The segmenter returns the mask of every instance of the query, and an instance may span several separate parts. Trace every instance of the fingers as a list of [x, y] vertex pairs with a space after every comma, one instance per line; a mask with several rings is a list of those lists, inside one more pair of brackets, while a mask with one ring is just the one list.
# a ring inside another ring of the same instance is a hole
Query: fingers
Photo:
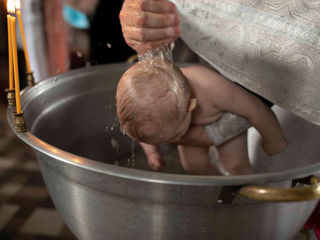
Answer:
[[124, 7], [129, 7], [137, 10], [146, 11], [157, 13], [172, 13], [176, 11], [176, 9], [175, 5], [171, 2], [167, 0], [126, 0], [124, 4]]
[[156, 154], [149, 156], [148, 159], [148, 163], [149, 167], [153, 170], [158, 171], [162, 170], [164, 167], [164, 162], [160, 155]]
[[123, 34], [127, 44], [137, 52], [142, 53], [159, 46], [167, 44], [177, 39], [180, 34], [180, 18], [176, 11], [175, 5], [167, 0], [126, 0], [119, 15]]
[[128, 24], [126, 25], [129, 26], [141, 27], [154, 28], [160, 28], [178, 25], [180, 21], [179, 15], [177, 14], [171, 13], [167, 13], [161, 14], [149, 12], [135, 12], [129, 11], [127, 12], [123, 11], [119, 14], [121, 22]]
[[142, 5], [142, 10], [157, 13], [174, 13], [176, 12], [176, 8], [174, 4], [172, 2], [166, 1], [144, 1], [144, 3]]
[[152, 145], [144, 143], [140, 143], [143, 148], [144, 151], [148, 160], [148, 164], [151, 169], [155, 170], [159, 170], [163, 169], [164, 165], [164, 161], [162, 158], [159, 147], [156, 145]]
[[144, 41], [142, 42], [158, 40], [160, 41], [166, 39], [173, 39], [179, 35], [180, 31], [180, 30], [179, 26], [175, 27], [159, 28], [140, 28], [129, 26], [127, 28], [123, 30], [123, 33], [125, 37], [130, 35], [130, 39], [137, 41]]

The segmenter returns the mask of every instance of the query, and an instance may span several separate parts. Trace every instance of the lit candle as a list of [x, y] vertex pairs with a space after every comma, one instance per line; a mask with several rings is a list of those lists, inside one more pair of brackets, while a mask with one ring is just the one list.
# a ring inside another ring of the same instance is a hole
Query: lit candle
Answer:
[[12, 52], [12, 48], [11, 37], [12, 33], [11, 28], [11, 14], [9, 12], [10, 6], [10, 2], [13, 3], [10, 1], [8, 0], [7, 3], [7, 8], [8, 12], [7, 17], [8, 42], [8, 46], [9, 70], [9, 90], [13, 90], [13, 67]]
[[[16, 101], [16, 110], [17, 114], [22, 114], [21, 110], [20, 91], [19, 81], [18, 62], [17, 48], [16, 33], [16, 19], [14, 15], [15, 11], [14, 2], [9, 6], [13, 6], [12, 9], [8, 10], [12, 13], [11, 20], [11, 26], [12, 36], [11, 34], [12, 50], [13, 61], [14, 77], [15, 91]], [[15, 1], [13, 0], [7, 0], [10, 1]]]
[[25, 60], [27, 69], [27, 73], [31, 73], [31, 69], [29, 59], [27, 47], [25, 37], [23, 24], [21, 15], [20, 6], [20, 0], [15, 0], [15, 5], [16, 13], [18, 20], [21, 34], [22, 40], [24, 51]]

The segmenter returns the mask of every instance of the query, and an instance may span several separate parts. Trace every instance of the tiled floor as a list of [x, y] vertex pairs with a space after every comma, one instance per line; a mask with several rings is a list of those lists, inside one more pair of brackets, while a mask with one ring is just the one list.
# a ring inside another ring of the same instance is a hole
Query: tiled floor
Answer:
[[41, 176], [36, 158], [31, 149], [15, 137], [8, 128], [5, 120], [1, 116], [5, 116], [3, 106], [0, 109], [0, 204], [0, 240], [72, 240], [76, 239], [66, 226], [53, 205], [48, 194]]

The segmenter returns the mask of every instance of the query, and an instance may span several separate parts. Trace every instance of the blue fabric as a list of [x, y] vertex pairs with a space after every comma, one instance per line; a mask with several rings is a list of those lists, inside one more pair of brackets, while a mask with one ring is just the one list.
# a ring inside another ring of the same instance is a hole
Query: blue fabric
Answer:
[[87, 29], [91, 26], [90, 25], [87, 15], [83, 13], [74, 9], [67, 5], [66, 4], [63, 8], [63, 16], [66, 22], [75, 28], [82, 29]]

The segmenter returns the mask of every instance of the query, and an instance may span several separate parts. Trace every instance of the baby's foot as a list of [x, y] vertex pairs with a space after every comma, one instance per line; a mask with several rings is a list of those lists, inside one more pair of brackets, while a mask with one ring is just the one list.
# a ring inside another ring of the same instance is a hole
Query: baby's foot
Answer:
[[276, 141], [262, 141], [261, 145], [264, 151], [270, 156], [272, 156], [284, 151], [288, 145], [288, 144], [285, 138], [283, 137]]

